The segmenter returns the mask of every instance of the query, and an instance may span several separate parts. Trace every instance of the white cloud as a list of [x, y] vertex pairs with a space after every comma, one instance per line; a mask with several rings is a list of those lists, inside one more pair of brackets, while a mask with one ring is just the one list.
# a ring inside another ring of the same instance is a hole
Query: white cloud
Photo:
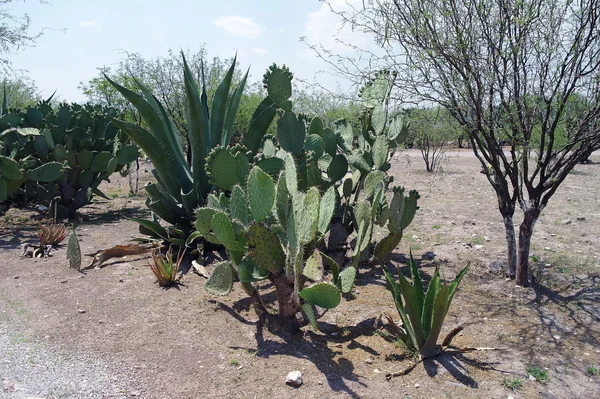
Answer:
[[[322, 46], [326, 49], [338, 54], [349, 53], [355, 51], [342, 43], [344, 43], [363, 48], [367, 48], [367, 42], [366, 35], [359, 31], [355, 31], [348, 25], [342, 27], [342, 20], [338, 15], [332, 12], [329, 5], [325, 2], [317, 11], [308, 13], [308, 19], [305, 25], [303, 35], [307, 43], [315, 45]], [[337, 12], [349, 11], [354, 7], [361, 7], [358, 0], [330, 0], [331, 7]], [[297, 55], [309, 55], [314, 56], [314, 52], [305, 50]]]
[[99, 31], [102, 30], [103, 25], [101, 24], [96, 20], [88, 20], [86, 21], [78, 22], [77, 25], [79, 28], [88, 29]]
[[268, 53], [268, 50], [267, 50], [263, 48], [254, 48], [250, 51], [254, 54], [263, 55]]
[[213, 21], [214, 25], [221, 28], [225, 31], [234, 35], [255, 39], [265, 30], [250, 18], [238, 16], [221, 16], [223, 17], [214, 18]]

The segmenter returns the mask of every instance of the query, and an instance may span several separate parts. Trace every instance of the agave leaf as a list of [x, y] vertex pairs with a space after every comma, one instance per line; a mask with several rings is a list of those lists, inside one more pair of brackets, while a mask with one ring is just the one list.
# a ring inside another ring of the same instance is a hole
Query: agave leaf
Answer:
[[401, 296], [400, 290], [394, 278], [391, 273], [386, 266], [382, 266], [385, 274], [386, 279], [389, 283], [396, 307], [402, 321], [404, 330], [406, 331], [406, 335], [411, 338], [403, 342], [412, 350], [417, 350], [419, 346], [415, 336], [414, 331], [409, 321], [409, 318], [404, 307]]
[[201, 198], [205, 198], [210, 190], [211, 186], [208, 181], [204, 166], [206, 157], [208, 153], [209, 131], [210, 132], [208, 110], [205, 104], [202, 103], [199, 95], [199, 90], [192, 73], [182, 52], [184, 67], [184, 80], [187, 102], [187, 122], [190, 144], [192, 151], [192, 171], [195, 183], [198, 184], [198, 193]]
[[436, 268], [428, 287], [423, 307], [422, 318], [422, 323], [424, 334], [427, 338], [429, 335], [431, 330], [433, 315], [433, 309], [436, 297], [441, 289], [441, 284], [439, 274], [439, 270], [440, 269]]
[[411, 275], [413, 290], [415, 294], [416, 302], [416, 306], [419, 311], [419, 320], [421, 320], [421, 316], [423, 312], [424, 293], [423, 289], [422, 282], [419, 271], [413, 257], [412, 252], [412, 248], [410, 251], [410, 259], [409, 263], [410, 267]]
[[[159, 224], [155, 222], [139, 218], [131, 218], [129, 219], [137, 223], [147, 229], [151, 231], [158, 236], [159, 236], [164, 239], [168, 239], [168, 235], [165, 229]], [[185, 247], [185, 243], [184, 241], [184, 245]]]
[[449, 295], [448, 285], [444, 284], [441, 289], [435, 301], [433, 312], [433, 321], [431, 330], [426, 342], [424, 344], [420, 349], [421, 355], [426, 358], [435, 356], [437, 350], [436, 348], [438, 337], [439, 337], [444, 320], [447, 313], [449, 302], [448, 303]]
[[449, 287], [449, 294], [448, 305], [449, 307], [451, 301], [460, 282], [466, 273], [470, 266], [470, 262], [469, 264], [459, 272]]
[[415, 290], [399, 270], [399, 284], [402, 296], [404, 298], [405, 308], [410, 320], [414, 333], [415, 338], [418, 344], [417, 348], [423, 346], [426, 341], [421, 324], [422, 304], [419, 304]]
[[212, 149], [221, 142], [224, 131], [225, 118], [227, 109], [227, 101], [229, 97], [229, 93], [233, 75], [235, 69], [237, 54], [233, 60], [232, 64], [216, 91], [213, 99], [211, 113], [210, 145]]
[[249, 73], [249, 69], [248, 69], [242, 80], [236, 88], [233, 93], [230, 100], [226, 115], [224, 131], [222, 136], [221, 145], [225, 146], [229, 145], [231, 138], [234, 124], [245, 86]]
[[320, 252], [322, 259], [324, 259], [329, 266], [331, 270], [333, 279], [333, 281], [337, 286], [338, 284], [338, 280], [340, 272], [339, 271], [339, 266], [335, 260], [329, 256], [322, 252]]
[[150, 159], [157, 172], [161, 182], [167, 190], [170, 195], [178, 201], [181, 201], [181, 188], [176, 177], [177, 172], [172, 162], [168, 152], [164, 151], [158, 140], [154, 137], [146, 130], [138, 126], [120, 120], [112, 119], [113, 123], [125, 132], [135, 143], [141, 147], [144, 152]]

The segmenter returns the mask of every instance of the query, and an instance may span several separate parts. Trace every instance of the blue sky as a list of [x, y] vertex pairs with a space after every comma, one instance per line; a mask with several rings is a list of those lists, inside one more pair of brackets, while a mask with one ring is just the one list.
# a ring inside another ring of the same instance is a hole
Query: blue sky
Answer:
[[[251, 65], [252, 81], [259, 80], [267, 67], [273, 62], [288, 65], [297, 77], [308, 80], [315, 78], [326, 87], [334, 89], [339, 80], [328, 73], [318, 73], [329, 68], [299, 39], [303, 35], [310, 43], [319, 43], [333, 50], [348, 51], [336, 44], [334, 37], [341, 25], [327, 5], [316, 0], [226, 0], [218, 1], [196, 0], [118, 0], [93, 1], [87, 0], [48, 0], [48, 4], [41, 4], [34, 0], [12, 2], [9, 6], [14, 15], [30, 14], [32, 34], [46, 27], [44, 35], [37, 40], [35, 47], [22, 49], [10, 57], [14, 68], [28, 70], [27, 75], [36, 82], [43, 96], [50, 95], [56, 88], [59, 98], [70, 101], [85, 101], [84, 96], [76, 86], [96, 76], [98, 67], [116, 65], [123, 56], [123, 51], [139, 53], [146, 59], [166, 55], [169, 48], [176, 50], [187, 48], [195, 52], [204, 43], [209, 56], [229, 57], [237, 51], [240, 64], [244, 69]], [[357, 33], [346, 30], [341, 33], [346, 40], [364, 41]], [[347, 0], [332, 0], [333, 4], [344, 5]]]

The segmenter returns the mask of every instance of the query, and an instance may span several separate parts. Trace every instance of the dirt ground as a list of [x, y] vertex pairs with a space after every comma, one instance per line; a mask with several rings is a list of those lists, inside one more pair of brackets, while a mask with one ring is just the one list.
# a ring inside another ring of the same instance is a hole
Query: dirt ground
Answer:
[[[352, 295], [320, 320], [321, 333], [308, 329], [285, 339], [256, 328], [256, 318], [239, 286], [227, 297], [213, 297], [204, 290], [205, 279], [193, 273], [187, 273], [181, 286], [161, 290], [148, 267], [148, 259], [143, 255], [109, 262], [101, 269], [80, 273], [68, 268], [64, 246], [47, 259], [20, 259], [20, 243], [36, 241], [36, 222], [43, 219], [35, 209], [10, 209], [0, 220], [0, 333], [7, 334], [13, 346], [43, 346], [62, 353], [85, 354], [96, 361], [119, 365], [117, 378], [129, 382], [118, 394], [98, 393], [94, 397], [189, 398], [348, 398], [592, 398], [600, 393], [600, 377], [590, 367], [600, 368], [600, 154], [592, 155], [592, 164], [578, 166], [558, 190], [536, 225], [532, 246], [532, 261], [536, 282], [525, 290], [491, 270], [490, 263], [505, 258], [504, 230], [493, 193], [470, 150], [448, 152], [440, 173], [428, 174], [417, 150], [396, 154], [392, 170], [396, 183], [421, 192], [420, 209], [390, 263], [403, 268], [410, 247], [424, 273], [430, 276], [439, 263], [445, 278], [451, 278], [470, 261], [471, 266], [452, 303], [442, 334], [461, 324], [466, 328], [453, 342], [458, 347], [494, 347], [500, 350], [444, 355], [418, 365], [410, 374], [387, 381], [384, 374], [402, 369], [411, 362], [402, 346], [386, 340], [384, 330], [374, 327], [377, 317], [386, 312], [398, 319], [380, 269], [363, 270]], [[128, 197], [127, 179], [119, 178], [101, 188], [115, 200], [95, 203], [83, 209], [78, 231], [83, 253], [127, 243], [137, 232], [137, 225], [126, 217], [147, 215], [143, 195]], [[38, 397], [57, 398], [89, 397], [73, 390], [66, 393], [51, 383]], [[20, 375], [1, 375], [0, 397], [20, 397], [7, 379], [20, 380]], [[304, 383], [299, 389], [285, 385], [285, 376], [293, 370], [301, 370]], [[529, 379], [528, 367], [547, 372], [546, 382]], [[151, 173], [142, 165], [141, 176], [147, 180]]]

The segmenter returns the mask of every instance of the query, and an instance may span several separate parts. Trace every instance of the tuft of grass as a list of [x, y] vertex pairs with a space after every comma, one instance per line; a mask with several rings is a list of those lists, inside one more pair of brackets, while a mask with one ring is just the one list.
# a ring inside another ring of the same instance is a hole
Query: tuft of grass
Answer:
[[442, 227], [438, 224], [433, 224], [432, 228], [435, 229], [439, 229]]
[[594, 366], [592, 365], [587, 368], [587, 372], [589, 376], [595, 376], [599, 374], [599, 370]]
[[536, 366], [533, 366], [526, 369], [527, 373], [535, 378], [538, 382], [543, 383], [547, 382], [549, 378], [547, 372], [541, 368]]
[[483, 245], [484, 243], [483, 239], [480, 237], [472, 237], [470, 242], [471, 242], [472, 245]]
[[530, 258], [531, 261], [534, 262], [540, 262], [540, 260], [539, 256], [536, 255], [532, 255]]
[[165, 255], [160, 254], [158, 251], [153, 251], [152, 254], [153, 262], [149, 264], [152, 271], [156, 277], [160, 286], [169, 286], [179, 282], [178, 274], [179, 268], [185, 254], [185, 251], [180, 251], [176, 260], [174, 260], [172, 249], [170, 246], [169, 249]]
[[516, 378], [512, 379], [505, 378], [503, 381], [503, 386], [506, 388], [510, 389], [514, 392], [522, 388], [524, 380], [524, 379], [520, 378]]
[[230, 361], [230, 366], [234, 367], [238, 367], [240, 364], [239, 360], [238, 360], [234, 358], [233, 357]]

